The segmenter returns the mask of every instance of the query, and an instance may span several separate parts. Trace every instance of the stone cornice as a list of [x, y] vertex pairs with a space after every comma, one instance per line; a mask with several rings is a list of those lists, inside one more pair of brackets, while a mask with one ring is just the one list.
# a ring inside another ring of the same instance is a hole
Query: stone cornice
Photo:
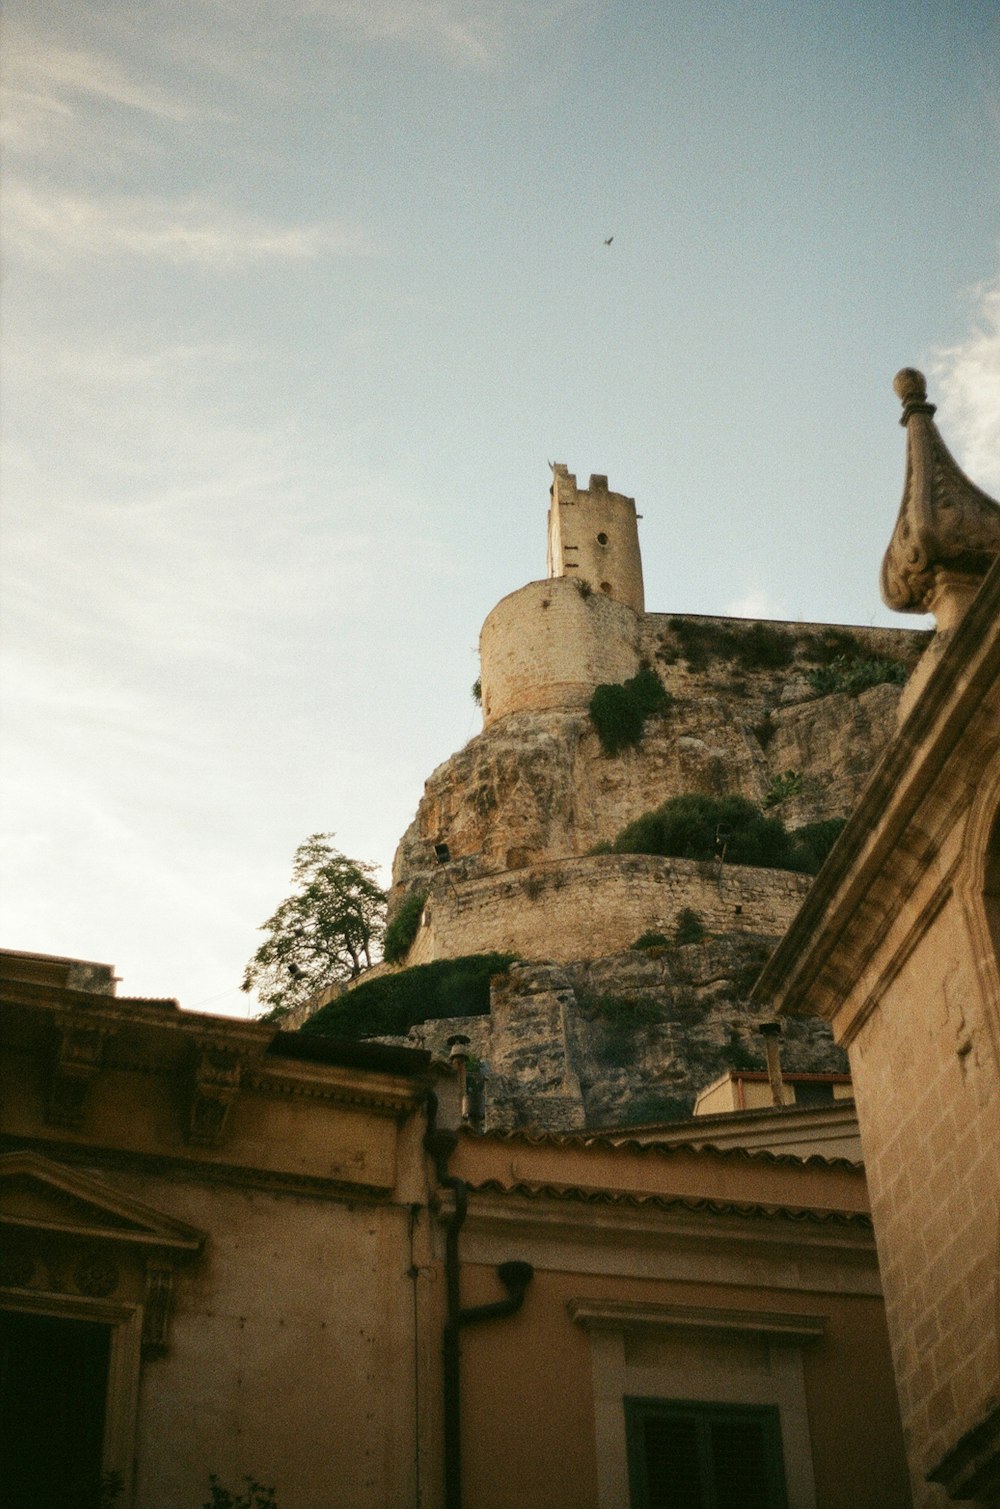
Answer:
[[907, 456], [903, 497], [893, 534], [881, 566], [882, 597], [888, 606], [900, 612], [938, 612], [946, 576], [980, 579], [1000, 552], [1000, 506], [966, 477], [948, 451], [934, 422], [935, 406], [927, 402], [924, 376], [913, 369], [902, 369], [893, 384], [905, 407], [901, 423], [907, 428]]
[[82, 1165], [88, 1169], [115, 1170], [189, 1183], [294, 1194], [328, 1200], [345, 1201], [370, 1200], [382, 1205], [394, 1203], [385, 1184], [324, 1177], [245, 1164], [231, 1163], [180, 1154], [154, 1154], [91, 1143], [55, 1141], [33, 1136], [0, 1136], [0, 1151], [33, 1151], [71, 1166]]
[[580, 1298], [567, 1300], [567, 1310], [571, 1318], [588, 1330], [643, 1330], [691, 1332], [762, 1337], [771, 1342], [782, 1341], [800, 1345], [820, 1338], [825, 1333], [827, 1316], [819, 1314], [755, 1309], [747, 1310], [732, 1308]]
[[[795, 918], [751, 993], [750, 1005], [770, 1004], [776, 1012], [805, 1010], [833, 1018], [866, 961], [884, 937], [891, 917], [872, 892], [879, 877], [890, 879], [893, 916], [901, 897], [910, 893], [937, 852], [941, 836], [962, 805], [969, 801], [986, 761], [995, 759], [1000, 736], [996, 716], [983, 701], [1000, 676], [1000, 562], [994, 564], [947, 645], [914, 706], [868, 782], [860, 801]], [[934, 792], [938, 774], [962, 741], [963, 779], [956, 790]]]

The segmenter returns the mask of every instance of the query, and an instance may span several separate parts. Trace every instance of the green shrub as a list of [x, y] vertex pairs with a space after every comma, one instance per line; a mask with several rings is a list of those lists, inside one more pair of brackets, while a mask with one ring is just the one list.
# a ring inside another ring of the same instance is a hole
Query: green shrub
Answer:
[[805, 825], [792, 831], [790, 835], [793, 847], [802, 862], [795, 867], [813, 875], [817, 873], [846, 824], [846, 818], [839, 817]]
[[395, 916], [386, 928], [383, 941], [383, 958], [390, 963], [397, 963], [404, 960], [416, 935], [427, 896], [427, 892], [412, 892], [404, 900]]
[[795, 657], [796, 641], [792, 635], [763, 622], [725, 623], [711, 620], [695, 621], [675, 617], [670, 619], [670, 628], [679, 647], [679, 653], [691, 670], [704, 670], [711, 661], [727, 660], [746, 671], [781, 668], [790, 664]]
[[802, 794], [803, 779], [800, 771], [788, 770], [783, 773], [774, 777], [763, 800], [763, 806], [765, 810], [770, 809], [790, 798]]
[[789, 850], [788, 835], [779, 819], [765, 817], [754, 804], [740, 796], [712, 797], [700, 794], [672, 797], [660, 807], [643, 815], [624, 828], [615, 840], [615, 851], [621, 853], [641, 853], [702, 860], [718, 858], [724, 849], [727, 862], [782, 867]]
[[746, 670], [783, 668], [791, 664], [795, 654], [795, 641], [791, 635], [783, 632], [766, 623], [754, 622], [746, 629], [737, 631], [736, 659]]
[[685, 908], [679, 913], [676, 923], [674, 933], [674, 940], [679, 945], [698, 943], [702, 942], [707, 935], [707, 931], [699, 914], [691, 908]]
[[639, 745], [642, 737], [645, 719], [668, 710], [672, 699], [653, 670], [645, 666], [634, 677], [623, 683], [598, 685], [591, 699], [589, 710], [605, 754], [613, 755], [627, 747]]
[[669, 947], [670, 941], [664, 933], [655, 931], [646, 931], [630, 946], [632, 950], [647, 950], [656, 948]]
[[614, 843], [614, 851], [701, 860], [723, 858], [728, 863], [815, 873], [823, 859], [819, 856], [828, 835], [812, 833], [822, 825], [809, 825], [791, 834], [778, 817], [769, 817], [747, 799], [737, 796], [713, 797], [700, 794], [686, 794], [669, 799], [660, 807], [644, 814], [621, 830]]
[[401, 1036], [415, 1024], [447, 1017], [486, 1015], [489, 1011], [489, 989], [491, 977], [505, 971], [514, 960], [512, 955], [484, 954], [437, 961], [364, 982], [313, 1014], [299, 1030], [305, 1034], [359, 1039], [375, 1036]]
[[734, 637], [731, 630], [723, 624], [711, 621], [695, 621], [672, 616], [669, 625], [680, 654], [691, 671], [704, 670], [712, 660], [732, 657]]
[[481, 707], [482, 703], [482, 688], [481, 677], [477, 677], [473, 683], [471, 689], [471, 694], [474, 702]]
[[846, 658], [863, 659], [866, 652], [860, 640], [851, 631], [831, 626], [817, 633], [803, 633], [798, 636], [798, 644], [800, 652], [807, 661], [822, 665], [827, 665], [838, 659]]
[[853, 696], [872, 686], [887, 683], [901, 685], [907, 680], [909, 672], [906, 666], [900, 662], [880, 657], [866, 658], [842, 655], [829, 662], [807, 671], [806, 678], [814, 694], [818, 697], [841, 691]]

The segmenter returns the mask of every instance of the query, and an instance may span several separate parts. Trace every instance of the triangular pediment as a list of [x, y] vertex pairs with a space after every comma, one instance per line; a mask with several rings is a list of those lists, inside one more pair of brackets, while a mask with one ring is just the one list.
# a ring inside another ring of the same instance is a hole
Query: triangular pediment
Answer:
[[28, 1150], [0, 1156], [0, 1229], [103, 1240], [135, 1247], [172, 1251], [175, 1255], [199, 1251], [205, 1241], [204, 1233], [126, 1195], [94, 1177]]

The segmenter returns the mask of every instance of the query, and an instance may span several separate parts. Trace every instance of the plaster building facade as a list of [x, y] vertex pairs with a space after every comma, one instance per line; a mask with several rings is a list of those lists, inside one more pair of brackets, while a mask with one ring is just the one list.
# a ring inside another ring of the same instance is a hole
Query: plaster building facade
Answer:
[[11, 1509], [195, 1509], [207, 1500], [210, 1472], [231, 1492], [245, 1492], [245, 1477], [273, 1487], [279, 1509], [615, 1509], [659, 1503], [663, 1475], [724, 1477], [730, 1497], [798, 1509], [906, 1509], [907, 1481], [863, 1170], [847, 1158], [772, 1152], [759, 1128], [722, 1150], [706, 1139], [483, 1135], [456, 1130], [452, 1069], [409, 1050], [316, 1038], [116, 996], [110, 968], [9, 952], [1, 955], [0, 1324], [4, 1503]]
[[417, 1504], [422, 1471], [432, 1471], [433, 1433], [419, 1414], [428, 1396], [415, 1381], [421, 1369], [438, 1374], [435, 1327], [414, 1317], [441, 1302], [432, 1280], [422, 1108], [433, 1080], [428, 1055], [361, 1044], [316, 1043], [259, 1023], [181, 1012], [175, 1002], [118, 998], [109, 967], [14, 953], [0, 954], [0, 1184], [3, 1503], [14, 1509], [196, 1509], [207, 1500], [210, 1472], [232, 1492], [243, 1492], [245, 1474], [280, 1488], [280, 1509]]

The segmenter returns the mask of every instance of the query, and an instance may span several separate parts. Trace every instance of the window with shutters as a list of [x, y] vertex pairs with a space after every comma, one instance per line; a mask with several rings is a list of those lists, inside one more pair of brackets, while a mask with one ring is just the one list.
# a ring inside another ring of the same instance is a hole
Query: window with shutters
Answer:
[[778, 1409], [770, 1406], [748, 1406], [627, 1398], [625, 1402], [631, 1509], [787, 1509]]

